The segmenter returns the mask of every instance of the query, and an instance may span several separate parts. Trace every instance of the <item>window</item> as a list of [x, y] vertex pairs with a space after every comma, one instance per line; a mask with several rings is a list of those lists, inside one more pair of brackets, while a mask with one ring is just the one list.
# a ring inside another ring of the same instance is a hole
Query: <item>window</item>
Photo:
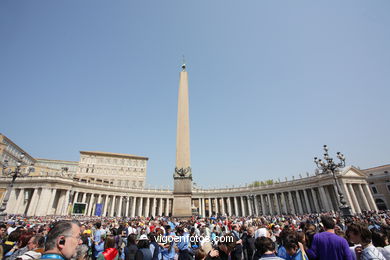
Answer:
[[387, 186], [389, 193], [390, 191], [390, 184], [388, 184]]
[[371, 187], [373, 194], [377, 194], [378, 192], [375, 186], [373, 186]]

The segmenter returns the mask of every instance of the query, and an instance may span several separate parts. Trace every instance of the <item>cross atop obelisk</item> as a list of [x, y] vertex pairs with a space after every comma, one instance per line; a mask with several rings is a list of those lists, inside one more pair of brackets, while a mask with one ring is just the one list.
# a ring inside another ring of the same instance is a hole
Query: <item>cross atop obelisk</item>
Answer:
[[188, 74], [186, 70], [186, 64], [183, 63], [180, 74], [178, 100], [177, 135], [176, 144], [176, 163], [174, 176], [174, 190], [173, 215], [176, 217], [188, 217], [192, 215], [191, 207], [192, 203], [192, 173], [190, 159], [190, 149], [189, 116], [188, 80]]

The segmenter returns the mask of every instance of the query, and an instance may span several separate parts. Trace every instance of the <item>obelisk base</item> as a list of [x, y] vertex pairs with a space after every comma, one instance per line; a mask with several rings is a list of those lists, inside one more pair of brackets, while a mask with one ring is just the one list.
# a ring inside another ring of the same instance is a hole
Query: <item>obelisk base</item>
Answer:
[[189, 194], [174, 194], [173, 207], [173, 217], [184, 218], [188, 218], [192, 216], [192, 211], [191, 207], [192, 203], [191, 195]]
[[183, 218], [191, 217], [192, 215], [192, 178], [175, 178], [174, 181], [174, 189], [173, 196], [174, 194], [173, 206], [173, 210], [172, 214], [174, 217]]

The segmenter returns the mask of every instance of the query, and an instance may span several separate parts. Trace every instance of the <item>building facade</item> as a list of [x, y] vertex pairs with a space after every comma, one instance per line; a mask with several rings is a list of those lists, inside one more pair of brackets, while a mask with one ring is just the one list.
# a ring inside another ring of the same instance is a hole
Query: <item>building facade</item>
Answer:
[[362, 171], [366, 174], [368, 183], [374, 198], [376, 204], [378, 208], [383, 210], [390, 209], [390, 164], [386, 164], [388, 165], [384, 165], [376, 167], [365, 169]]
[[142, 188], [145, 186], [147, 163], [148, 158], [139, 156], [124, 154], [101, 152], [95, 152], [81, 151], [80, 154], [79, 170], [77, 176], [77, 180], [84, 182], [88, 182], [109, 184], [122, 187], [133, 188]]

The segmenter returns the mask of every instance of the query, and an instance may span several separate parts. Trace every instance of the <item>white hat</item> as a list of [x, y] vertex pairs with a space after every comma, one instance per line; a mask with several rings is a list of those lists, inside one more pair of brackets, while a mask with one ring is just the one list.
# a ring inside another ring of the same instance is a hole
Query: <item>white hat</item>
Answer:
[[262, 237], [267, 237], [267, 229], [265, 228], [258, 228], [260, 229], [256, 230], [255, 234], [255, 238]]
[[140, 240], [148, 240], [148, 239], [147, 235], [143, 234], [142, 234], [139, 239]]

